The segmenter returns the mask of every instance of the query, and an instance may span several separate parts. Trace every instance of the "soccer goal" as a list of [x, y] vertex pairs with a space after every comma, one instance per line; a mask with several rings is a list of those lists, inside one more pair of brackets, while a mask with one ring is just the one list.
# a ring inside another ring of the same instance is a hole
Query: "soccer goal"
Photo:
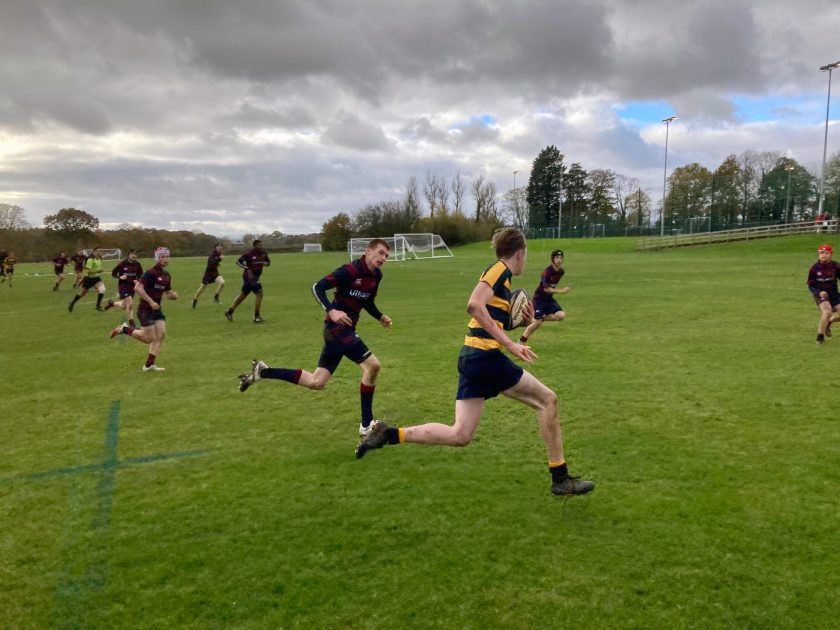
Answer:
[[322, 247], [320, 243], [303, 243], [303, 252], [305, 253], [322, 252]]
[[395, 234], [395, 238], [404, 238], [407, 254], [416, 259], [452, 257], [452, 253], [440, 235], [429, 233], [412, 233], [408, 234]]
[[598, 223], [600, 224], [590, 224], [590, 232], [589, 236], [592, 238], [599, 237], [605, 237], [605, 224]]
[[[121, 249], [110, 249], [102, 248], [102, 259], [105, 260], [113, 259], [114, 260], [122, 260], [123, 258]], [[93, 252], [93, 247], [88, 249], [84, 249], [83, 252], [86, 256], [90, 256]]]
[[363, 255], [369, 242], [375, 238], [379, 238], [387, 243], [390, 247], [390, 255], [388, 260], [395, 261], [406, 261], [406, 239], [401, 236], [394, 236], [392, 237], [369, 237], [353, 238], [348, 241], [347, 248], [351, 261], [356, 259]]

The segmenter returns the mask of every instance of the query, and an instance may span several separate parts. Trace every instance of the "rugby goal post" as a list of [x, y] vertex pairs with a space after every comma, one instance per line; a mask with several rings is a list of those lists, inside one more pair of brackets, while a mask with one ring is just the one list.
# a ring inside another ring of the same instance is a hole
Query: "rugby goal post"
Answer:
[[303, 243], [303, 252], [305, 253], [322, 252], [322, 247], [320, 243]]
[[366, 237], [352, 238], [348, 241], [347, 250], [351, 261], [361, 257], [364, 253], [369, 242], [375, 238], [379, 238], [387, 243], [390, 247], [390, 255], [388, 260], [395, 261], [406, 261], [406, 240], [400, 236], [393, 236], [391, 237]]
[[408, 255], [416, 259], [452, 257], [452, 253], [440, 235], [429, 233], [409, 233], [407, 234], [395, 234], [395, 238], [400, 238], [404, 239]]

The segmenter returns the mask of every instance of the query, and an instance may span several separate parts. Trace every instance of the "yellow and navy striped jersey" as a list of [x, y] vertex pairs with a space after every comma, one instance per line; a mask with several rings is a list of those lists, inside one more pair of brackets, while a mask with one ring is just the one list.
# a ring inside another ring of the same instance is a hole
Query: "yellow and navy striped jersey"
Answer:
[[[496, 325], [503, 329], [508, 317], [510, 307], [509, 302], [511, 290], [511, 280], [512, 274], [503, 261], [499, 260], [488, 268], [480, 277], [479, 282], [486, 282], [493, 290], [493, 295], [486, 306], [489, 313]], [[471, 318], [468, 324], [468, 331], [463, 345], [478, 350], [500, 350], [502, 347], [500, 343], [491, 337], [489, 333], [482, 328], [475, 318]]]
[[16, 258], [11, 256], [6, 256], [4, 260], [3, 261], [3, 268], [6, 269], [14, 269], [14, 268], [16, 264]]

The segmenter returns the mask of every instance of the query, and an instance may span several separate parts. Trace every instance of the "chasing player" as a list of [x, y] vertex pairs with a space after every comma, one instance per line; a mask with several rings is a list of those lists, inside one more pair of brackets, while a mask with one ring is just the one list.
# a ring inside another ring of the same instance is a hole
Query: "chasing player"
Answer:
[[171, 276], [166, 269], [170, 259], [170, 250], [164, 247], [158, 247], [153, 254], [156, 264], [135, 281], [135, 292], [141, 300], [137, 310], [137, 315], [142, 328], [138, 329], [127, 323], [120, 324], [111, 331], [110, 337], [113, 338], [120, 334], [128, 335], [149, 346], [149, 351], [142, 371], [165, 371], [164, 367], [157, 366], [155, 362], [166, 334], [166, 326], [165, 317], [161, 309], [161, 301], [164, 296], [173, 300], [178, 298], [177, 293], [171, 289]]
[[530, 336], [541, 326], [544, 321], [561, 321], [566, 317], [561, 305], [554, 300], [554, 295], [570, 293], [571, 287], [556, 288], [565, 273], [563, 267], [564, 253], [558, 249], [551, 252], [551, 264], [543, 270], [540, 282], [535, 291], [533, 297], [534, 319], [526, 328], [518, 342], [522, 344], [526, 344]]
[[818, 260], [809, 270], [807, 285], [820, 312], [816, 344], [823, 344], [826, 337], [831, 337], [831, 324], [840, 320], [840, 314], [840, 293], [838, 293], [837, 281], [840, 276], [840, 263], [832, 260], [833, 250], [831, 244], [823, 244], [818, 247]]
[[72, 312], [77, 301], [84, 297], [91, 288], [95, 288], [97, 292], [97, 299], [95, 308], [98, 312], [104, 310], [101, 305], [106, 289], [101, 277], [103, 264], [102, 257], [102, 249], [99, 247], [95, 247], [91, 256], [87, 258], [84, 264], [85, 277], [82, 283], [82, 291], [74, 297], [68, 305], [68, 311]]
[[61, 251], [57, 257], [52, 260], [54, 267], [54, 273], [56, 277], [56, 282], [53, 287], [53, 291], [57, 291], [64, 278], [64, 267], [69, 264], [69, 260], [65, 252]]
[[[251, 373], [240, 376], [240, 390], [244, 392], [252, 384], [263, 379], [279, 379], [314, 390], [320, 390], [324, 388], [344, 356], [358, 364], [362, 372], [360, 387], [361, 415], [359, 430], [361, 436], [367, 435], [373, 423], [373, 401], [376, 379], [381, 367], [380, 363], [355, 331], [362, 309], [366, 311], [386, 329], [391, 328], [392, 320], [378, 309], [374, 302], [382, 276], [382, 268], [390, 254], [390, 246], [382, 239], [373, 239], [368, 244], [362, 257], [337, 269], [314, 284], [312, 290], [316, 299], [326, 312], [323, 331], [324, 343], [317, 367], [313, 373], [300, 369], [272, 368], [262, 361], [253, 360]], [[334, 287], [335, 293], [331, 303], [326, 292]]]
[[[519, 360], [530, 363], [538, 357], [527, 346], [512, 341], [503, 331], [503, 323], [508, 319], [511, 276], [521, 274], [525, 268], [526, 242], [524, 235], [517, 228], [503, 228], [494, 235], [493, 243], [498, 260], [483, 273], [469, 298], [467, 312], [472, 315], [458, 361], [459, 383], [456, 399], [454, 425], [433, 423], [396, 428], [377, 421], [356, 449], [356, 457], [361, 459], [369, 450], [407, 442], [434, 445], [465, 446], [473, 439], [487, 399], [503, 394], [536, 410], [539, 427], [548, 452], [552, 493], [565, 496], [586, 494], [594, 489], [594, 483], [569, 475], [565, 461], [555, 393], [531, 374], [515, 364], [502, 352], [503, 348]], [[526, 308], [526, 319], [534, 315], [530, 303]]]
[[82, 285], [84, 274], [84, 265], [87, 259], [84, 250], [79, 249], [70, 259], [74, 264], [74, 289], [79, 287]]
[[198, 299], [208, 285], [214, 283], [217, 285], [214, 295], [214, 303], [221, 304], [220, 300], [220, 296], [225, 284], [224, 278], [219, 273], [219, 265], [224, 257], [221, 253], [222, 249], [222, 243], [216, 243], [213, 250], [208, 257], [206, 267], [201, 284], [197, 290], [192, 301], [192, 308], [195, 309], [197, 304]]
[[143, 275], [143, 269], [141, 264], [138, 260], [138, 253], [136, 249], [130, 249], [126, 258], [115, 266], [111, 273], [112, 276], [118, 280], [118, 300], [108, 299], [105, 310], [115, 307], [124, 309], [126, 314], [126, 319], [130, 326], [134, 327], [135, 323], [133, 313], [133, 298], [135, 294], [135, 281]]
[[263, 296], [263, 290], [260, 279], [264, 267], [271, 264], [268, 255], [263, 249], [261, 239], [253, 240], [253, 249], [241, 255], [235, 264], [243, 269], [243, 285], [241, 291], [230, 308], [225, 311], [224, 315], [231, 323], [233, 319], [233, 313], [241, 302], [246, 298], [249, 293], [253, 292], [255, 296], [255, 306], [254, 323], [263, 323], [260, 313], [260, 308]]

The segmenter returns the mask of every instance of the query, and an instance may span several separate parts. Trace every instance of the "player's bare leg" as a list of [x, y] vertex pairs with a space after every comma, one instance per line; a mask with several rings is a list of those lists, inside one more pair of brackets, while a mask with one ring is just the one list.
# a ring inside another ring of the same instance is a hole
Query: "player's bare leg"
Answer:
[[233, 314], [236, 309], [247, 296], [247, 294], [240, 292], [240, 293], [229, 308], [225, 312], [225, 316], [229, 321], [233, 322]]
[[255, 294], [255, 300], [254, 323], [262, 323], [263, 321], [260, 314], [260, 309], [262, 301], [263, 295], [262, 292]]
[[220, 303], [220, 297], [225, 285], [225, 282], [222, 276], [216, 276], [215, 282], [217, 286], [216, 290], [214, 294], [214, 302], [218, 304]]

